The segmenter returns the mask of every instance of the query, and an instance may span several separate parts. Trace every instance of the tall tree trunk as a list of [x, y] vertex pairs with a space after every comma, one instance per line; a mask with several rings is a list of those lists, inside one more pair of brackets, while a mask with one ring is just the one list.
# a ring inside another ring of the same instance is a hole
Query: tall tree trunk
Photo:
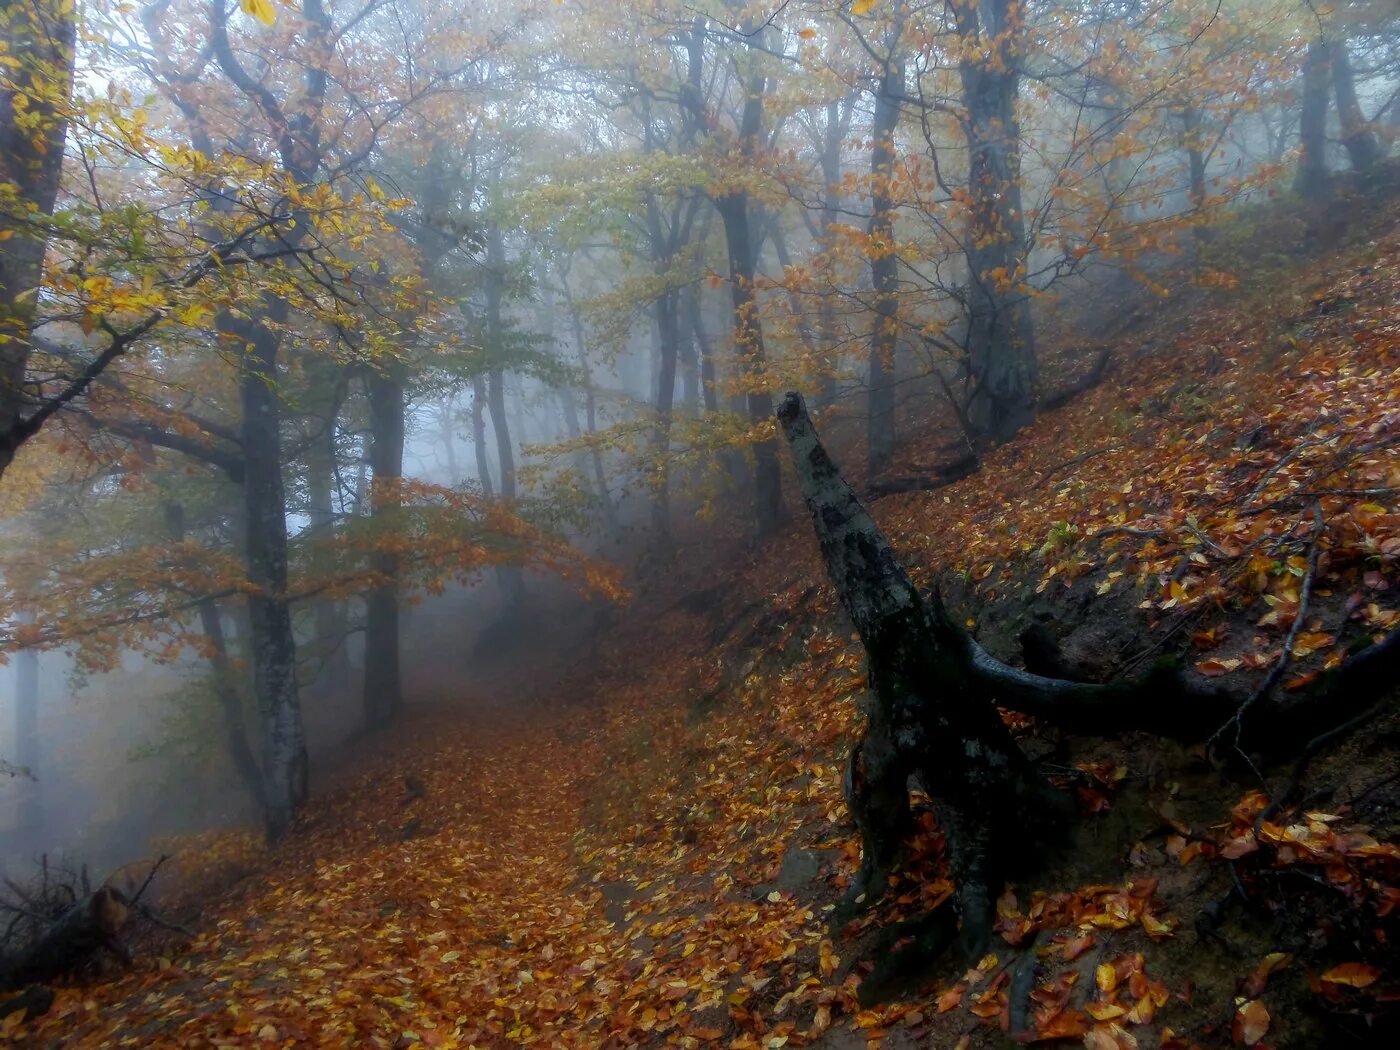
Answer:
[[[570, 323], [576, 358], [581, 372], [585, 414], [584, 419], [587, 434], [592, 435], [597, 431], [596, 389], [593, 380], [582, 317], [565, 280], [563, 290], [570, 319]], [[616, 512], [608, 488], [605, 467], [601, 451], [595, 443], [591, 443], [589, 451], [596, 496], [603, 512], [605, 526], [610, 533], [616, 533], [618, 526]]]
[[1193, 211], [1199, 212], [1204, 206], [1207, 194], [1206, 177], [1207, 170], [1205, 153], [1203, 149], [1200, 109], [1189, 104], [1182, 111], [1183, 133], [1182, 144], [1187, 153], [1189, 178], [1188, 195]]
[[1366, 172], [1381, 160], [1384, 155], [1374, 131], [1366, 121], [1356, 94], [1355, 82], [1346, 41], [1340, 38], [1331, 44], [1332, 77], [1341, 129], [1342, 142], [1348, 154], [1352, 169], [1359, 172]]
[[[399, 556], [391, 550], [377, 550], [371, 557], [371, 567], [383, 579], [366, 597], [365, 659], [363, 703], [367, 728], [378, 729], [390, 723], [398, 714], [403, 704], [400, 652]], [[401, 480], [405, 435], [405, 396], [403, 379], [400, 369], [392, 363], [369, 370], [366, 381], [371, 421], [370, 467], [373, 473], [371, 513], [377, 535], [395, 529], [401, 504], [399, 485]]]
[[[224, 729], [224, 744], [234, 768], [259, 814], [265, 814], [265, 797], [263, 773], [248, 737], [242, 692], [230, 658], [229, 649], [217, 601], [209, 596], [201, 596], [195, 604], [201, 629], [209, 643], [212, 684]], [[164, 503], [164, 514], [168, 533], [172, 541], [182, 544], [186, 538], [186, 519], [183, 505], [172, 500]]]
[[[334, 504], [336, 468], [336, 403], [329, 397], [323, 407], [327, 417], [313, 424], [324, 427], [307, 448], [305, 459], [308, 502], [308, 531], [316, 543], [326, 542], [333, 534], [336, 518]], [[347, 632], [343, 604], [333, 599], [317, 598], [314, 602], [314, 651], [319, 662], [322, 679], [331, 690], [337, 691], [347, 684], [349, 673], [347, 651], [343, 643]], [[314, 396], [332, 388], [338, 380], [334, 373], [339, 366], [331, 362], [317, 361], [307, 370]]]
[[964, 126], [969, 148], [969, 190], [971, 201], [965, 249], [968, 269], [968, 416], [980, 436], [1003, 442], [1033, 420], [1037, 374], [1034, 331], [1024, 280], [1025, 231], [1020, 180], [1019, 129], [1015, 109], [1019, 86], [1019, 30], [1011, 21], [1014, 0], [957, 0], [954, 6], [957, 29], [968, 52], [959, 67], [966, 113]]
[[713, 348], [704, 327], [700, 290], [691, 284], [684, 289], [682, 297], [682, 309], [686, 317], [686, 324], [694, 340], [700, 360], [701, 392], [705, 412], [710, 415], [718, 411], [717, 375], [715, 367]]
[[[827, 107], [827, 119], [820, 158], [823, 181], [820, 241], [823, 252], [832, 253], [835, 247], [835, 227], [839, 219], [842, 198], [839, 189], [842, 176], [841, 151], [846, 123], [841, 102], [830, 102]], [[837, 395], [836, 380], [839, 358], [836, 335], [836, 295], [833, 289], [821, 294], [818, 311], [818, 325], [825, 367], [820, 402], [823, 406], [833, 404]], [[834, 275], [828, 275], [828, 282], [834, 281]]]
[[[746, 191], [735, 189], [715, 201], [724, 225], [728, 249], [733, 313], [733, 327], [735, 350], [740, 359], [746, 385], [745, 397], [748, 419], [757, 426], [771, 418], [773, 406], [771, 393], [767, 386], [766, 363], [762, 326], [753, 292], [756, 263]], [[784, 520], [780, 472], [774, 438], [763, 438], [753, 445], [754, 522], [756, 537], [762, 539], [774, 533]]]
[[1326, 194], [1328, 182], [1326, 128], [1330, 97], [1329, 86], [1331, 59], [1329, 42], [1318, 38], [1309, 44], [1303, 70], [1303, 89], [1299, 128], [1301, 151], [1295, 182], [1295, 189], [1302, 197], [1317, 198]]
[[659, 363], [655, 404], [657, 416], [652, 442], [655, 465], [652, 483], [652, 533], [659, 552], [664, 555], [672, 553], [672, 539], [670, 531], [670, 477], [669, 464], [672, 422], [680, 337], [678, 311], [678, 295], [675, 289], [669, 288], [655, 300]]
[[8, 468], [22, 439], [17, 430], [27, 406], [25, 379], [32, 348], [32, 332], [47, 240], [42, 231], [55, 206], [63, 158], [71, 89], [75, 33], [74, 8], [71, 0], [33, 0], [25, 4], [6, 3], [0, 16], [0, 43], [11, 65], [5, 72], [0, 90], [0, 181], [9, 185], [6, 195], [18, 214], [0, 217], [8, 238], [0, 242], [0, 476]]
[[263, 774], [248, 738], [243, 699], [232, 664], [217, 602], [210, 598], [203, 598], [196, 604], [202, 630], [210, 642], [213, 683], [225, 732], [225, 744], [235, 770], [259, 813], [265, 812], [266, 803]]
[[[685, 414], [692, 416], [698, 415], [702, 407], [701, 394], [700, 360], [697, 344], [692, 330], [682, 320], [679, 324], [679, 357], [681, 384], [681, 401]], [[677, 309], [678, 319], [682, 309], [680, 300], [682, 292], [677, 291]]]
[[905, 69], [902, 59], [886, 60], [876, 93], [872, 132], [871, 169], [871, 215], [868, 226], [870, 262], [874, 302], [869, 360], [868, 447], [868, 471], [873, 478], [887, 467], [894, 453], [896, 437], [895, 395], [895, 359], [898, 337], [898, 258], [895, 241], [891, 187], [895, 157], [894, 136], [900, 112], [899, 98], [904, 93]]
[[265, 296], [262, 307], [266, 321], [223, 316], [221, 326], [230, 346], [242, 348], [240, 387], [242, 407], [241, 438], [244, 456], [245, 564], [252, 590], [248, 597], [254, 683], [262, 729], [263, 771], [268, 836], [274, 842], [286, 834], [297, 808], [308, 796], [309, 765], [296, 676], [296, 648], [287, 591], [288, 577], [286, 516], [281, 443], [281, 411], [277, 365], [280, 338], [271, 326], [282, 326], [288, 317], [286, 301]]
[[440, 432], [448, 475], [448, 483], [450, 487], [457, 487], [461, 482], [461, 474], [456, 447], [456, 394], [449, 394], [441, 409], [439, 418]]
[[478, 478], [484, 494], [489, 498], [494, 497], [494, 491], [488, 446], [486, 436], [484, 413], [487, 399], [486, 384], [482, 375], [474, 375], [472, 379], [473, 397], [471, 411], [474, 453]]
[[[772, 423], [773, 401], [768, 382], [762, 324], [753, 292], [759, 247], [750, 210], [749, 194], [739, 173], [725, 189], [711, 196], [723, 223], [729, 263], [734, 351], [744, 376], [747, 414], [752, 425], [766, 427]], [[764, 29], [756, 26], [746, 38], [749, 42], [744, 55], [735, 56], [744, 98], [739, 129], [739, 152], [745, 169], [756, 166], [763, 133], [763, 110], [768, 81], [760, 69], [744, 70], [742, 65], [758, 61]], [[755, 537], [761, 540], [775, 532], [785, 519], [776, 437], [759, 439], [752, 448]], [[681, 99], [695, 128], [704, 127], [708, 122], [699, 90], [703, 57], [705, 19], [697, 16], [687, 39], [688, 81]]]
[[[23, 784], [18, 814], [20, 827], [29, 831], [39, 830], [44, 824], [44, 776], [47, 772], [42, 769], [42, 744], [39, 728], [39, 655], [37, 649], [26, 647], [15, 653], [15, 759], [18, 766], [28, 771], [29, 779]], [[33, 623], [32, 614], [21, 614], [22, 623]]]
[[[506, 329], [503, 312], [506, 260], [504, 241], [499, 227], [493, 223], [488, 226], [486, 234], [486, 265], [484, 277], [487, 329], [492, 352], [499, 361], [505, 350]], [[500, 471], [499, 494], [502, 499], [514, 501], [517, 497], [516, 472], [510, 425], [507, 416], [504, 386], [504, 366], [500, 363], [487, 372], [487, 400], [494, 430]], [[517, 566], [503, 565], [496, 572], [505, 606], [510, 609], [519, 604], [524, 594], [524, 579]]]

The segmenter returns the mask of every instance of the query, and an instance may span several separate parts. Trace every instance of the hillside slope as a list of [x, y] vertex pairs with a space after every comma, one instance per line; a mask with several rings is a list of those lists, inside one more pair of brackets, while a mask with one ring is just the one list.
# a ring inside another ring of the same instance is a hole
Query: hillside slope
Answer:
[[[1011, 1027], [1094, 1047], [1384, 1044], [1396, 1034], [1400, 884], [1400, 718], [1387, 709], [1319, 756], [1307, 771], [1303, 806], [1263, 813], [1290, 768], [1260, 770], [1265, 783], [1216, 770], [1198, 753], [1146, 739], [1071, 740], [1017, 718], [1018, 732], [1082, 804], [1084, 829], [1038, 880], [1002, 898], [997, 952], [964, 974], [948, 959], [891, 978], [888, 1005], [863, 1009], [855, 987], [949, 891], [932, 812], [891, 899], [846, 930], [832, 931], [826, 915], [855, 870], [859, 847], [841, 799], [844, 759], [861, 721], [862, 656], [835, 610], [807, 524], [798, 515], [782, 538], [710, 576], [703, 590], [653, 597], [627, 611], [597, 657], [537, 700], [465, 714], [459, 707], [418, 710], [347, 784], [315, 802], [292, 840], [271, 855], [238, 835], [183, 845], [189, 886], [237, 868], [251, 874], [201, 915], [198, 935], [109, 984], [64, 990], [47, 1018], [2, 1029], [12, 1040], [36, 1046], [369, 1045], [596, 1047], [653, 1046], [1002, 1046]], [[1369, 238], [1242, 300], [1192, 291], [1154, 312], [1150, 328], [1121, 335], [1109, 379], [990, 455], [979, 474], [949, 486], [879, 499], [873, 510], [922, 584], [939, 579], [986, 644], [1009, 658], [1023, 629], [1040, 623], [1082, 670], [1108, 677], [1170, 652], [1245, 696], [1272, 672], [1298, 687], [1400, 618], [1400, 233], [1392, 211]], [[933, 432], [910, 458], [935, 461]]]

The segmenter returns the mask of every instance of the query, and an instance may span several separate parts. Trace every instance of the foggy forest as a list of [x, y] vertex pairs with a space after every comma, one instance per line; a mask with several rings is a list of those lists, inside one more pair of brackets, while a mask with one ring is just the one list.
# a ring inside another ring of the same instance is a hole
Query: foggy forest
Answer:
[[0, 0], [0, 1045], [43, 1047], [718, 1048], [1307, 1048], [1400, 1046], [1400, 155], [1400, 1], [1364, 0]]

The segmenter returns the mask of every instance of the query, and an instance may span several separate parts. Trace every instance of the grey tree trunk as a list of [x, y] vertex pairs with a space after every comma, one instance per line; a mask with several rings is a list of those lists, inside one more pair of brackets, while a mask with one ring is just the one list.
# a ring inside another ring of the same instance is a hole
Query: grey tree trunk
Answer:
[[[823, 249], [829, 252], [834, 249], [834, 228], [839, 220], [842, 199], [839, 190], [842, 174], [842, 145], [847, 122], [841, 102], [830, 102], [828, 106], [820, 159], [823, 180], [820, 242]], [[837, 396], [836, 375], [839, 363], [839, 352], [836, 342], [836, 297], [834, 291], [821, 294], [818, 312], [818, 326], [826, 367], [822, 382], [821, 404], [832, 404]]]
[[[328, 397], [323, 407], [326, 417], [313, 425], [324, 427], [307, 449], [305, 459], [308, 502], [308, 531], [319, 543], [327, 540], [333, 533], [336, 520], [334, 502], [336, 471], [336, 405]], [[338, 691], [346, 686], [349, 676], [348, 654], [344, 642], [347, 631], [343, 604], [333, 599], [315, 598], [314, 603], [314, 649], [322, 679], [331, 690]], [[319, 361], [308, 367], [313, 398], [335, 387], [337, 364]]]
[[895, 394], [895, 357], [898, 338], [898, 258], [896, 250], [890, 185], [895, 159], [894, 136], [900, 112], [899, 97], [904, 94], [905, 70], [903, 61], [894, 57], [884, 64], [876, 93], [872, 133], [871, 168], [872, 182], [871, 197], [872, 211], [868, 226], [870, 261], [874, 302], [869, 358], [868, 447], [868, 468], [871, 478], [881, 473], [888, 465], [894, 453], [896, 438]]
[[[597, 401], [588, 352], [583, 321], [566, 283], [564, 288], [576, 358], [581, 372], [584, 397], [584, 421], [587, 435], [595, 434], [597, 427]], [[595, 494], [603, 513], [605, 526], [610, 533], [616, 533], [618, 526], [615, 507], [608, 489], [605, 467], [601, 451], [595, 444], [589, 450]], [[568, 395], [572, 401], [571, 390]]]
[[[486, 236], [486, 265], [484, 277], [487, 331], [493, 354], [503, 355], [506, 332], [503, 311], [506, 259], [503, 237], [498, 226], [493, 223], [488, 226]], [[487, 371], [487, 399], [495, 436], [500, 473], [499, 494], [502, 499], [514, 501], [517, 497], [516, 471], [510, 424], [507, 416], [503, 364]], [[498, 568], [497, 575], [505, 607], [512, 608], [519, 604], [525, 594], [523, 577], [518, 567], [506, 565]]]
[[478, 477], [484, 494], [489, 498], [494, 496], [494, 487], [486, 436], [484, 412], [487, 399], [486, 384], [481, 374], [472, 377], [473, 397], [471, 411], [474, 453]]
[[699, 289], [689, 285], [682, 293], [682, 309], [686, 317], [686, 324], [693, 337], [700, 360], [701, 392], [705, 413], [718, 412], [717, 378], [712, 347], [704, 326]]
[[229, 316], [219, 319], [226, 345], [243, 348], [239, 383], [242, 406], [241, 438], [244, 458], [245, 564], [252, 590], [248, 598], [254, 685], [262, 731], [263, 772], [268, 836], [274, 842], [286, 835], [297, 807], [309, 796], [309, 765], [296, 676], [296, 648], [287, 593], [288, 575], [286, 518], [281, 441], [281, 410], [277, 370], [280, 337], [268, 326], [285, 324], [289, 307], [281, 298], [265, 297], [261, 308], [268, 323]]
[[1295, 182], [1295, 190], [1302, 196], [1314, 199], [1325, 195], [1328, 185], [1326, 127], [1330, 99], [1329, 84], [1331, 69], [1330, 44], [1319, 38], [1309, 44], [1303, 70], [1303, 90], [1299, 128], [1301, 151]]
[[[370, 565], [381, 580], [366, 596], [365, 656], [363, 698], [366, 726], [370, 729], [382, 729], [396, 718], [403, 704], [400, 652], [400, 604], [399, 591], [400, 557], [391, 551], [375, 551]], [[366, 382], [371, 421], [370, 467], [373, 473], [371, 515], [377, 532], [387, 532], [396, 526], [401, 504], [397, 488], [401, 479], [405, 437], [405, 391], [401, 369], [390, 363], [370, 370]]]
[[1354, 74], [1346, 41], [1342, 39], [1331, 44], [1331, 71], [1341, 129], [1342, 142], [1348, 154], [1352, 169], [1359, 172], [1366, 172], [1376, 165], [1384, 155], [1377, 137], [1365, 118], [1356, 93]]
[[[18, 766], [28, 771], [30, 777], [23, 785], [18, 814], [20, 828], [32, 831], [44, 827], [44, 786], [42, 764], [42, 744], [39, 728], [39, 654], [35, 648], [22, 648], [15, 655], [15, 759]], [[22, 622], [33, 623], [32, 615], [21, 616]]]
[[1027, 296], [1020, 283], [1024, 277], [1025, 229], [1020, 181], [1019, 130], [1015, 108], [1019, 88], [1018, 45], [1022, 34], [1009, 24], [1013, 0], [986, 0], [978, 5], [954, 5], [958, 32], [971, 51], [960, 64], [969, 158], [970, 214], [965, 248], [968, 270], [967, 312], [968, 396], [967, 416], [980, 436], [1003, 442], [1033, 420], [1037, 374], [1034, 330]]
[[[265, 798], [263, 772], [248, 738], [243, 697], [232, 662], [217, 599], [202, 595], [195, 604], [202, 632], [209, 642], [212, 683], [224, 730], [224, 743], [235, 770], [248, 793], [258, 813], [265, 814]], [[187, 532], [184, 506], [174, 500], [164, 503], [164, 517], [171, 540], [179, 544], [185, 540]]]
[[232, 664], [217, 602], [210, 598], [204, 598], [199, 601], [197, 608], [202, 630], [211, 644], [213, 681], [225, 732], [225, 744], [234, 768], [258, 811], [264, 813], [266, 805], [263, 774], [248, 738], [242, 694]]
[[74, 5], [63, 0], [34, 0], [26, 4], [5, 4], [0, 28], [5, 54], [16, 63], [6, 74], [10, 87], [0, 93], [0, 180], [13, 186], [12, 197], [27, 210], [5, 223], [9, 238], [0, 242], [0, 476], [7, 469], [24, 437], [18, 430], [28, 405], [24, 383], [32, 347], [32, 329], [47, 242], [41, 221], [53, 212], [59, 185], [68, 122], [62, 102], [70, 94], [75, 40]]
[[655, 464], [652, 485], [651, 524], [653, 537], [659, 553], [666, 556], [673, 552], [670, 528], [670, 480], [669, 459], [680, 336], [678, 310], [678, 295], [675, 289], [669, 289], [655, 300], [657, 320], [657, 347], [659, 363], [655, 404], [657, 418], [652, 440], [652, 450]]

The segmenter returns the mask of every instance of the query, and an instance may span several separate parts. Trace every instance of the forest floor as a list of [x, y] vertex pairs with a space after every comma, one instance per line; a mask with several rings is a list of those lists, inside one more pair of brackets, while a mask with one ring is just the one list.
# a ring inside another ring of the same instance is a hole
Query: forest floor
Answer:
[[[890, 988], [886, 1005], [863, 1009], [854, 992], [865, 971], [950, 892], [932, 813], [888, 899], [850, 926], [833, 931], [828, 914], [854, 873], [860, 849], [842, 798], [843, 761], [862, 719], [863, 656], [835, 606], [807, 522], [797, 513], [787, 533], [756, 551], [730, 550], [626, 608], [596, 653], [535, 694], [493, 703], [414, 705], [397, 728], [319, 794], [286, 844], [268, 852], [252, 834], [222, 833], [180, 843], [176, 899], [204, 901], [193, 939], [162, 941], [112, 981], [64, 987], [48, 1017], [0, 1026], [4, 1039], [32, 1046], [823, 1047], [994, 1047], [1035, 1040], [1094, 1048], [1399, 1046], [1400, 716], [1387, 711], [1312, 762], [1301, 807], [1264, 812], [1291, 768], [1217, 770], [1196, 750], [1144, 737], [1071, 740], [1023, 718], [1013, 722], [1022, 742], [1080, 802], [1084, 819], [1070, 844], [1001, 900], [995, 952], [967, 971], [948, 958]], [[948, 486], [875, 500], [873, 511], [921, 583], [938, 581], [987, 646], [1009, 660], [1024, 627], [1043, 624], [1079, 665], [1107, 678], [1168, 652], [1245, 697], [1271, 672], [1297, 690], [1400, 618], [1400, 209], [1389, 209], [1349, 242], [1318, 246], [1308, 263], [1261, 259], [1234, 289], [1183, 287], [1104, 340], [1116, 357], [1106, 380], [987, 457], [980, 474]], [[948, 432], [932, 428], [909, 445], [909, 470], [938, 463]], [[1282, 219], [1266, 213], [1254, 234], [1277, 240]], [[1230, 250], [1250, 253], [1252, 229], [1242, 225]], [[1080, 367], [1097, 348], [1079, 342], [1067, 368]], [[1026, 1010], [1026, 1030], [1012, 1038], [1012, 1016]]]

